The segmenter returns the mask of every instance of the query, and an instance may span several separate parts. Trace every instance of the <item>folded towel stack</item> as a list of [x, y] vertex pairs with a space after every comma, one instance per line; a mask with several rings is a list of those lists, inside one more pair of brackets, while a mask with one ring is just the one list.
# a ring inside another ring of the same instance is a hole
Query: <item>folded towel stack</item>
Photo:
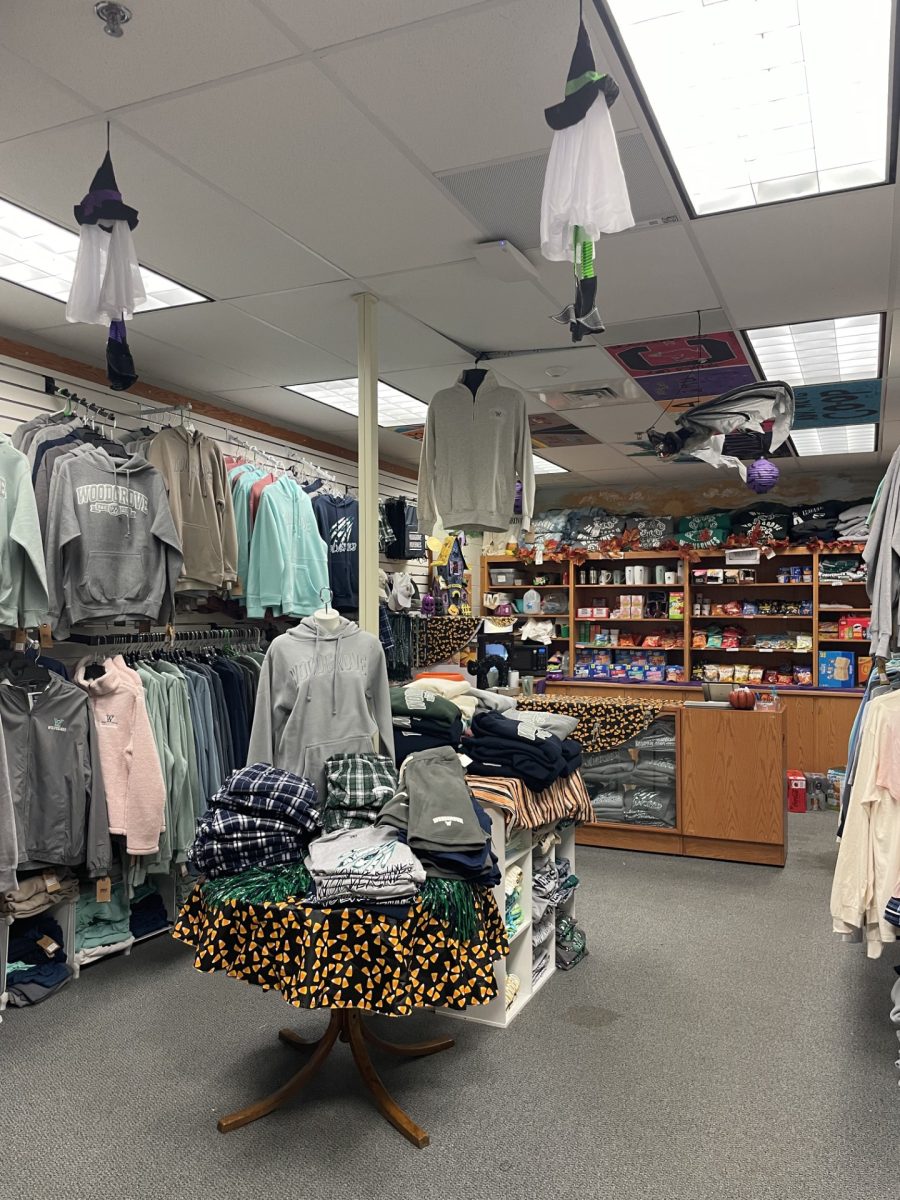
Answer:
[[258, 763], [233, 772], [212, 798], [210, 806], [198, 821], [195, 839], [188, 852], [188, 860], [198, 872], [211, 878], [237, 873], [252, 867], [276, 866], [302, 860], [308, 843], [321, 827], [320, 808], [315, 786], [307, 779], [263, 763]]

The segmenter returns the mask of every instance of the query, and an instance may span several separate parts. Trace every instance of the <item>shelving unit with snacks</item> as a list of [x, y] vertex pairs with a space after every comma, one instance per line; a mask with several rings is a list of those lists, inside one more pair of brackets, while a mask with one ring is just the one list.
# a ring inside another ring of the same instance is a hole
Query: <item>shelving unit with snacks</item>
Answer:
[[[569, 640], [562, 639], [563, 621], [558, 624], [556, 669], [547, 671], [547, 688], [551, 693], [638, 695], [663, 701], [695, 699], [702, 686], [704, 669], [719, 682], [743, 682], [765, 688], [774, 684], [785, 706], [789, 766], [806, 771], [824, 771], [845, 763], [848, 737], [871, 665], [867, 640], [870, 610], [858, 544], [843, 549], [818, 551], [803, 547], [760, 553], [759, 562], [739, 568], [727, 563], [725, 549], [694, 550], [688, 559], [673, 551], [627, 551], [618, 556], [593, 554], [583, 564], [551, 563], [536, 566], [508, 557], [486, 559], [484, 579], [494, 567], [519, 573], [522, 582], [546, 572], [568, 586]], [[683, 604], [683, 616], [671, 616], [663, 595]], [[648, 618], [647, 601], [658, 603]], [[635, 597], [642, 598], [643, 607], [633, 608]]]

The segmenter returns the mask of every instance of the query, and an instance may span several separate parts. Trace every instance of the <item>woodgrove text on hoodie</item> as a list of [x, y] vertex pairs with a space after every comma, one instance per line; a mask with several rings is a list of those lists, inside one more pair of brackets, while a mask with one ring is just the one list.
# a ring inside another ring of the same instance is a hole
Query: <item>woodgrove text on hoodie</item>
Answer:
[[382, 753], [394, 758], [392, 714], [384, 654], [377, 636], [360, 630], [356, 623], [343, 618], [334, 633], [325, 632], [312, 617], [305, 617], [300, 624], [272, 641], [264, 661], [260, 677], [247, 762], [266, 762], [307, 778], [315, 785], [321, 804], [326, 796], [325, 762], [335, 754], [373, 752], [373, 736], [378, 732]]
[[213, 439], [182, 426], [171, 426], [161, 431], [151, 442], [147, 452], [148, 461], [159, 470], [164, 481], [183, 556], [183, 571], [176, 588], [177, 592], [220, 590], [237, 582], [237, 538], [232, 495], [221, 450]]
[[138, 454], [124, 462], [113, 459], [99, 447], [90, 452], [62, 460], [54, 472], [50, 493], [46, 555], [51, 627], [58, 640], [67, 637], [72, 624], [91, 619], [130, 617], [164, 623], [174, 619], [174, 588], [182, 565], [181, 549], [160, 473]]

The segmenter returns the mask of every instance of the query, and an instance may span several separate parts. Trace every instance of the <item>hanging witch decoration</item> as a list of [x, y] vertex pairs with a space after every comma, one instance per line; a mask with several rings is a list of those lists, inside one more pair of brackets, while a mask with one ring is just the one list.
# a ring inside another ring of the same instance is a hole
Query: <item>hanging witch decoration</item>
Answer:
[[115, 390], [127, 390], [136, 382], [137, 376], [126, 338], [125, 322], [146, 299], [142, 278], [131, 234], [138, 223], [138, 212], [124, 203], [116, 181], [109, 148], [90, 185], [90, 190], [80, 203], [74, 206], [74, 213], [81, 230], [76, 264], [66, 308], [66, 319], [72, 323], [108, 324], [107, 373], [110, 387]]
[[543, 256], [552, 261], [574, 262], [575, 300], [552, 319], [569, 326], [573, 343], [579, 342], [587, 335], [603, 333], [605, 327], [596, 305], [597, 283], [594, 265], [594, 243], [603, 234], [615, 233], [635, 225], [609, 110], [620, 92], [613, 77], [596, 71], [590, 39], [582, 17], [562, 102], [545, 109], [545, 119], [554, 133], [544, 181], [541, 218], [541, 248]]

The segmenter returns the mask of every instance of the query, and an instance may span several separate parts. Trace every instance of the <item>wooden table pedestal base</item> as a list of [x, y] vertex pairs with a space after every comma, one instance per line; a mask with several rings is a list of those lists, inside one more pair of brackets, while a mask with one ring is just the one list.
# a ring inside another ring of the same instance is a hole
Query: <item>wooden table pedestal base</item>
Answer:
[[367, 1043], [383, 1051], [399, 1057], [423, 1057], [449, 1049], [454, 1045], [454, 1040], [447, 1038], [421, 1043], [404, 1045], [383, 1040], [363, 1024], [361, 1013], [355, 1010], [333, 1010], [326, 1032], [318, 1041], [305, 1039], [287, 1027], [279, 1031], [280, 1040], [291, 1047], [313, 1051], [308, 1062], [281, 1087], [263, 1099], [220, 1119], [217, 1124], [218, 1131], [226, 1133], [259, 1119], [292, 1099], [317, 1073], [338, 1040], [349, 1044], [356, 1066], [382, 1115], [418, 1149], [429, 1145], [429, 1137], [393, 1099], [377, 1073], [370, 1057]]

